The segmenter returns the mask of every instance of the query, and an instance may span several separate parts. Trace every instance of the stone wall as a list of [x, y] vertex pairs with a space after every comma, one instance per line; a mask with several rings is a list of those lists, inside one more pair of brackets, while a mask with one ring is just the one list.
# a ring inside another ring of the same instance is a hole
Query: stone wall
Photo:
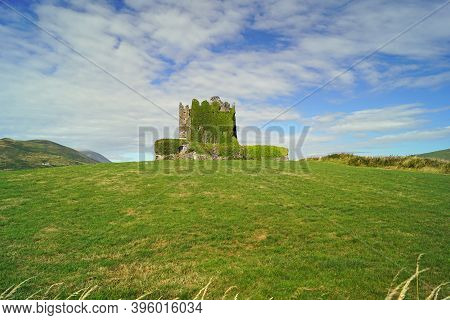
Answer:
[[179, 108], [179, 138], [182, 139], [187, 139], [189, 135], [190, 125], [190, 109], [188, 105], [184, 106], [180, 101]]

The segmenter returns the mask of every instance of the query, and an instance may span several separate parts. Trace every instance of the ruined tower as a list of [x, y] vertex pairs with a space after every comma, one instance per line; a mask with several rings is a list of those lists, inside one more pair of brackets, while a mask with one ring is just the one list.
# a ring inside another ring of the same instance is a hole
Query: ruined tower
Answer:
[[187, 139], [188, 137], [189, 130], [190, 126], [190, 109], [188, 105], [184, 106], [180, 101], [179, 108], [179, 138], [182, 139]]
[[236, 126], [235, 107], [234, 102], [231, 106], [229, 102], [222, 102], [219, 96], [210, 97], [210, 103], [206, 99], [200, 104], [198, 100], [192, 99], [192, 106], [186, 105], [185, 107], [180, 101], [179, 108], [179, 139], [185, 139], [189, 140], [193, 139], [199, 142], [203, 142], [218, 143], [222, 141], [227, 141], [237, 137]]
[[183, 105], [180, 101], [179, 108], [179, 139], [160, 139], [155, 141], [155, 149], [156, 160], [171, 160], [182, 159], [205, 160], [220, 160], [224, 159], [233, 160], [258, 160], [264, 158], [280, 160], [288, 160], [288, 149], [283, 147], [258, 145], [254, 146], [239, 145], [237, 134], [236, 117], [236, 108], [234, 103], [231, 104], [222, 100], [217, 95], [208, 100], [204, 100], [200, 103], [197, 99], [192, 99], [191, 105]]

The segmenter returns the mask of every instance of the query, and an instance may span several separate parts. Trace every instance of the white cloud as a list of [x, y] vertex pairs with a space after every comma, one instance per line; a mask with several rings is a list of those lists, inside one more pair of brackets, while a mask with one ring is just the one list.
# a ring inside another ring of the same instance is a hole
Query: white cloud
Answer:
[[426, 88], [430, 87], [437, 88], [441, 86], [450, 82], [450, 72], [442, 72], [435, 74], [429, 75], [425, 75], [418, 77], [408, 76], [410, 77], [402, 77], [399, 79], [392, 80], [386, 83], [384, 87], [389, 87], [390, 89], [397, 88], [403, 88], [407, 87], [414, 88]]
[[426, 108], [421, 108], [419, 104], [406, 104], [408, 105], [403, 105], [381, 108], [361, 110], [350, 113], [337, 118], [329, 128], [330, 131], [339, 133], [350, 132], [368, 132], [373, 131], [378, 132], [402, 129], [416, 127], [423, 123], [424, 120], [417, 117], [418, 115], [422, 115], [429, 112]]
[[419, 130], [409, 131], [397, 134], [393, 134], [380, 136], [373, 139], [374, 142], [380, 143], [393, 142], [407, 141], [428, 140], [432, 140], [445, 138], [450, 136], [450, 126], [443, 128], [439, 128], [428, 130]]

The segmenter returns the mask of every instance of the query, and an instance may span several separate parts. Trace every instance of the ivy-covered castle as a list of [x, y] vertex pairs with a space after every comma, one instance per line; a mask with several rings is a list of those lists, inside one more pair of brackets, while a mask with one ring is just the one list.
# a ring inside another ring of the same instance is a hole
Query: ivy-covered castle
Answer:
[[218, 96], [213, 96], [209, 101], [205, 100], [200, 103], [197, 99], [193, 99], [191, 106], [187, 105], [179, 104], [179, 139], [162, 139], [155, 141], [155, 152], [157, 160], [164, 159], [177, 159], [181, 158], [202, 159], [254, 159], [269, 158], [283, 160], [287, 160], [288, 151], [285, 147], [269, 146], [243, 146], [238, 143], [236, 121], [236, 109], [234, 103], [222, 102]]
[[219, 96], [213, 96], [209, 102], [205, 100], [200, 104], [198, 100], [192, 99], [192, 107], [184, 106], [180, 101], [179, 110], [179, 138], [194, 141], [206, 143], [223, 143], [230, 142], [233, 138], [237, 139], [235, 108], [235, 104], [231, 105], [227, 102], [222, 102]]

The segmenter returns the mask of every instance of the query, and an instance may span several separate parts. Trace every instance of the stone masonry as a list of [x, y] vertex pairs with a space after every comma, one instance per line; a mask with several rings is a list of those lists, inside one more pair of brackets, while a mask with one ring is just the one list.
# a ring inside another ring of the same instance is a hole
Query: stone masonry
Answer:
[[190, 109], [188, 105], [184, 106], [180, 101], [179, 108], [179, 138], [182, 139], [187, 139], [190, 127]]

